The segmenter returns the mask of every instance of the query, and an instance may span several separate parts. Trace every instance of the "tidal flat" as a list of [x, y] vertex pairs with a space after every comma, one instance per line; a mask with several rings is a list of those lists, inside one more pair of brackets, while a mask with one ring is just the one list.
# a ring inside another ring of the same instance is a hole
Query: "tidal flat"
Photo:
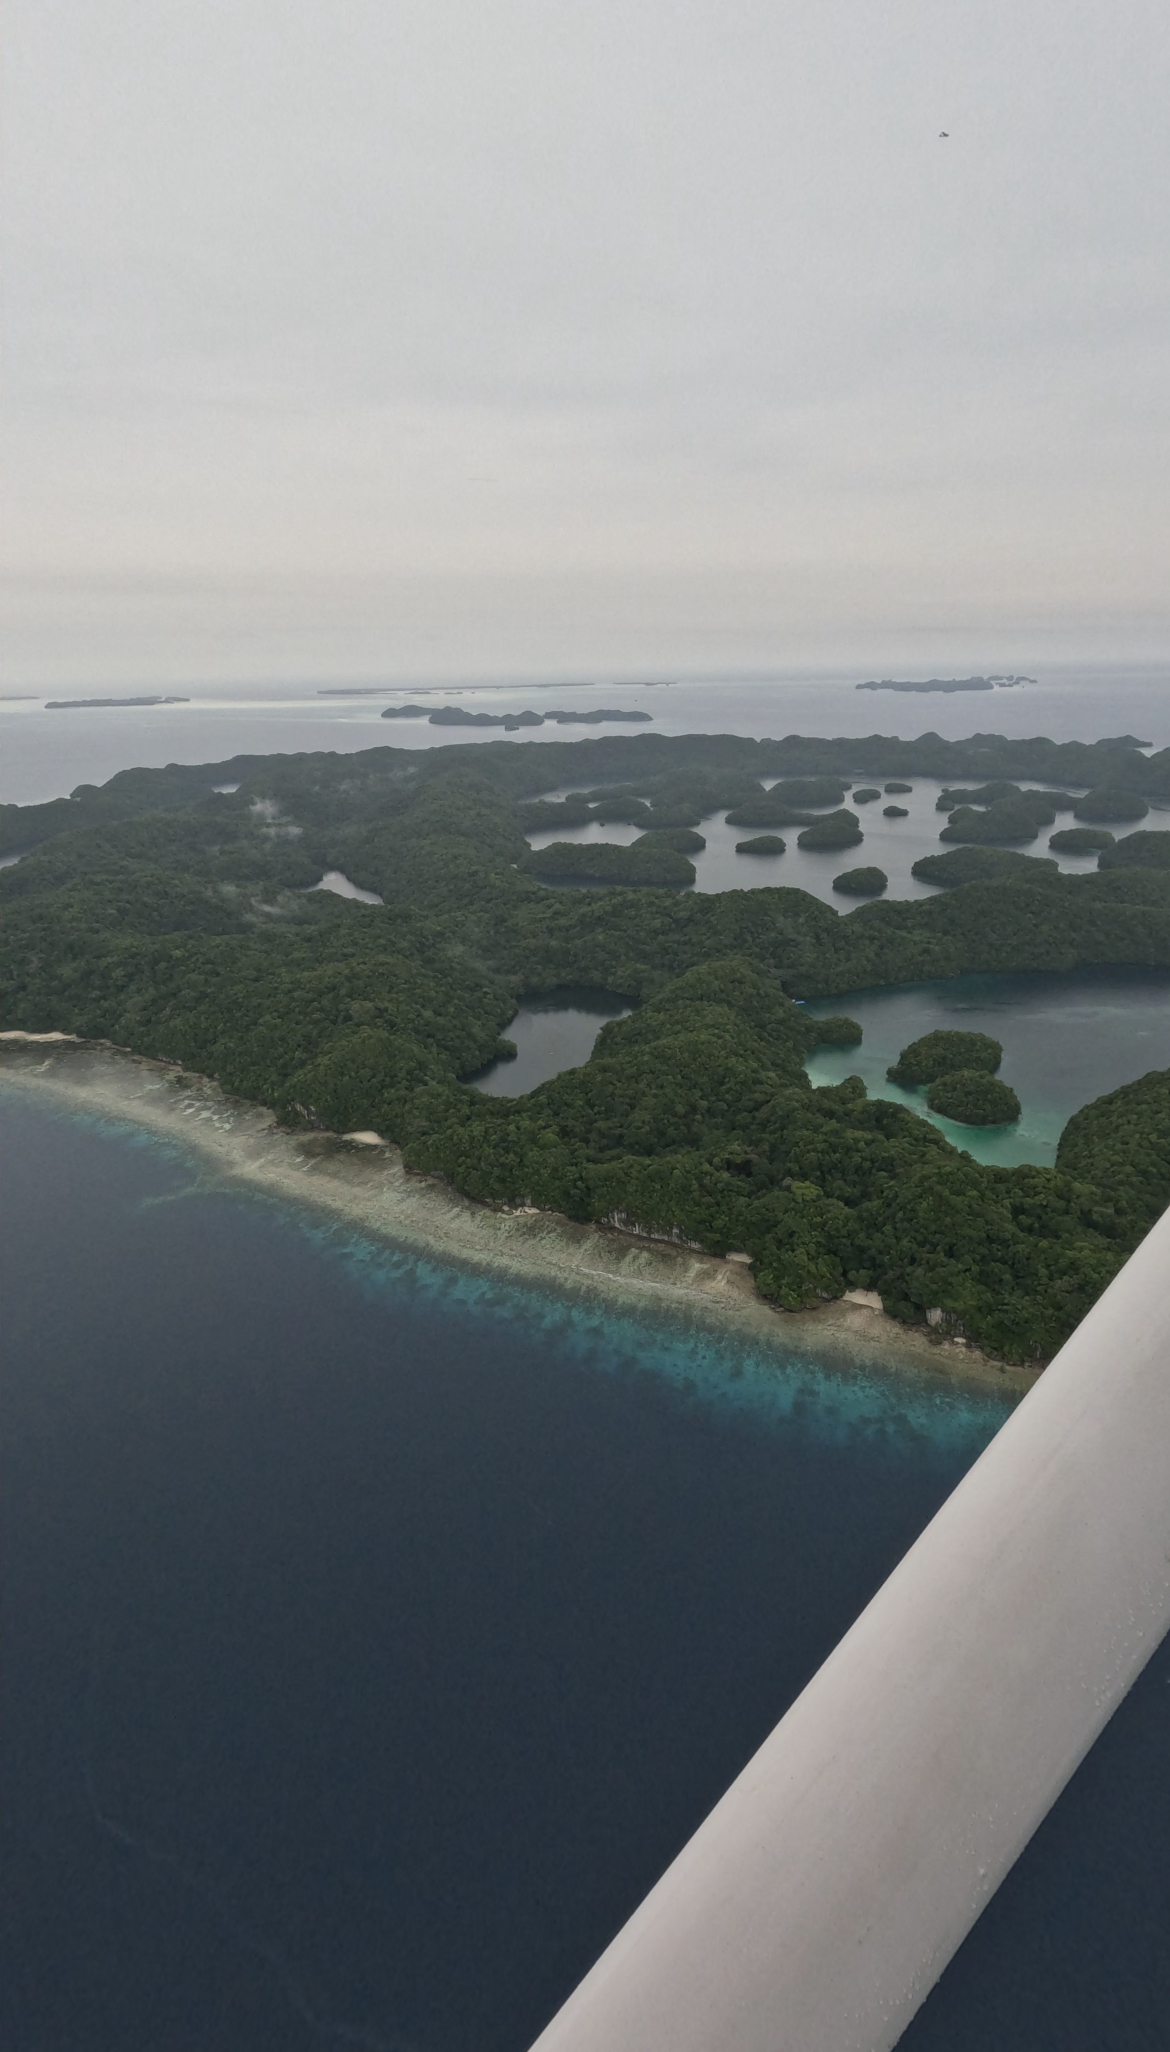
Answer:
[[233, 1096], [207, 1077], [112, 1047], [63, 1035], [2, 1033], [4, 1087], [72, 1114], [137, 1128], [194, 1153], [215, 1184], [245, 1188], [279, 1201], [307, 1206], [366, 1237], [479, 1275], [492, 1276], [651, 1321], [741, 1341], [757, 1360], [773, 1355], [778, 1370], [795, 1358], [812, 1360], [831, 1374], [866, 1372], [912, 1378], [934, 1395], [949, 1389], [1015, 1400], [1027, 1392], [1040, 1371], [996, 1361], [971, 1344], [916, 1330], [863, 1303], [839, 1299], [812, 1311], [786, 1312], [760, 1299], [746, 1264], [603, 1225], [580, 1224], [553, 1212], [483, 1205], [460, 1195], [439, 1178], [405, 1171], [399, 1149], [371, 1134], [289, 1131], [267, 1109]]

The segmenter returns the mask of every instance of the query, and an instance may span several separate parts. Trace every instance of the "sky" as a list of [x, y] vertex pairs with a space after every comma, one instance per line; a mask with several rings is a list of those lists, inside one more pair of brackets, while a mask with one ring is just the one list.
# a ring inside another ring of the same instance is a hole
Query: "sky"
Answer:
[[2, 115], [6, 686], [436, 676], [694, 675], [846, 665], [928, 674], [1170, 654], [1170, 142], [1170, 17], [1162, 0], [641, 0], [22, 0], [8, 0]]

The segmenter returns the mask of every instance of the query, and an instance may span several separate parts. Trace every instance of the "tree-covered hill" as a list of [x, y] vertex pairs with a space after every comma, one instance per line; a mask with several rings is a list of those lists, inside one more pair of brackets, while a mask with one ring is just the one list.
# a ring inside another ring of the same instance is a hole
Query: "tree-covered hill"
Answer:
[[422, 750], [382, 747], [342, 756], [326, 752], [281, 756], [237, 756], [212, 765], [121, 772], [102, 786], [80, 785], [70, 798], [30, 807], [0, 806], [0, 854], [23, 852], [56, 833], [158, 810], [183, 810], [210, 799], [215, 784], [277, 787], [304, 820], [315, 807], [352, 818], [376, 813], [406, 786], [468, 766], [508, 796], [531, 798], [549, 790], [626, 785], [637, 795], [657, 784], [694, 788], [696, 780], [739, 779], [728, 806], [750, 795], [752, 781], [764, 777], [884, 778], [926, 775], [955, 785], [1024, 779], [1134, 792], [1153, 800], [1170, 798], [1170, 748], [1147, 756], [1125, 738], [1088, 744], [982, 734], [951, 742], [931, 732], [909, 741], [887, 736], [832, 740], [798, 736], [759, 741], [731, 735], [671, 736], [644, 732], [639, 735], [521, 745], [507, 741]]
[[[659, 888], [550, 889], [528, 873], [533, 802], [551, 788], [576, 792], [566, 810], [644, 809], [652, 834], [745, 802], [762, 777], [913, 771], [951, 776], [1032, 775], [1153, 790], [1166, 765], [1120, 743], [1057, 749], [1052, 743], [821, 742], [645, 735], [579, 742], [255, 758], [191, 769], [130, 772], [50, 806], [4, 809], [7, 846], [35, 850], [0, 874], [7, 1026], [95, 1036], [203, 1071], [292, 1121], [384, 1131], [414, 1164], [483, 1199], [533, 1202], [752, 1254], [760, 1289], [787, 1306], [866, 1286], [911, 1320], [934, 1310], [987, 1346], [1018, 1359], [1050, 1354], [1152, 1220], [1164, 1187], [1143, 1148], [1130, 1148], [1131, 1101], [1118, 1092], [1074, 1120], [1057, 1170], [982, 1168], [905, 1107], [868, 1100], [859, 1079], [813, 1092], [802, 1060], [819, 1033], [847, 1041], [857, 1029], [811, 1022], [794, 999], [972, 971], [1120, 963], [1170, 966], [1170, 870], [1137, 858], [1076, 878], [1024, 857], [924, 900], [871, 902], [844, 914], [794, 888], [706, 895]], [[576, 982], [603, 984], [635, 999], [640, 1009], [603, 1029], [591, 1062], [516, 1100], [481, 1096], [459, 1080], [491, 1059], [523, 992]], [[359, 905], [307, 888], [332, 866], [383, 897], [383, 906]], [[1141, 1118], [1157, 1134], [1170, 1078], [1148, 1078]], [[689, 864], [662, 839], [641, 844], [633, 860]]]

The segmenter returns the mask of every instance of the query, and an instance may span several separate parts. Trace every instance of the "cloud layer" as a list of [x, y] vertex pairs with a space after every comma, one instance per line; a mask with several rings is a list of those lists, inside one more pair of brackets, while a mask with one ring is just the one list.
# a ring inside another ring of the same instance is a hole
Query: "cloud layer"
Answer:
[[1170, 247], [1170, 31], [1162, 7], [1131, 0], [1113, 6], [838, 0], [778, 9], [772, 0], [613, 1], [325, 0], [15, 0], [6, 73], [9, 603], [13, 678], [310, 676], [642, 666], [700, 669], [918, 656], [1162, 655], [1169, 639], [1166, 247]]

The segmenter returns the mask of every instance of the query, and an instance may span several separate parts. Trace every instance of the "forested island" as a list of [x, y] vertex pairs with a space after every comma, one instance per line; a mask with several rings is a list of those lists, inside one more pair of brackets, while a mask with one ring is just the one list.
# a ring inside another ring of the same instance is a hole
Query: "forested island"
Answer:
[[[24, 854], [1, 874], [6, 1027], [81, 1034], [208, 1074], [295, 1125], [384, 1133], [413, 1169], [440, 1175], [468, 1196], [673, 1234], [717, 1254], [746, 1251], [763, 1296], [793, 1309], [856, 1288], [878, 1291], [894, 1316], [960, 1333], [1010, 1360], [1048, 1358], [1170, 1198], [1170, 1075], [1161, 1071], [1088, 1107], [1069, 1123], [1055, 1169], [982, 1167], [906, 1106], [868, 1098], [859, 1077], [813, 1091], [803, 1064], [813, 1044], [857, 1040], [852, 1021], [811, 1019], [799, 1000], [965, 972], [1129, 964], [1170, 967], [1170, 836], [1147, 828], [1103, 849], [1097, 873], [1065, 877], [1048, 860], [974, 845], [926, 860], [952, 866], [938, 895], [903, 903], [877, 898], [843, 914], [800, 890], [777, 887], [704, 895], [669, 887], [697, 825], [716, 812], [766, 810], [763, 779], [818, 785], [814, 802], [840, 805], [849, 783], [920, 774], [979, 789], [997, 779], [1031, 779], [1170, 799], [1170, 750], [1147, 759], [1130, 743], [1009, 742], [1001, 737], [774, 741], [645, 733], [580, 741], [238, 758], [197, 768], [130, 771], [46, 805], [0, 810], [0, 851]], [[515, 1100], [471, 1091], [462, 1080], [492, 1060], [521, 997], [572, 982], [607, 986], [637, 1007], [603, 1027], [591, 1060]], [[605, 812], [636, 820], [646, 837], [622, 858], [657, 868], [660, 881], [552, 890], [534, 874], [527, 833]], [[386, 902], [360, 905], [311, 888], [332, 868]], [[962, 1107], [986, 1115], [981, 1083], [965, 1081]]]
[[833, 879], [832, 888], [843, 895], [870, 898], [882, 895], [888, 887], [888, 876], [877, 866], [864, 866], [841, 873]]
[[626, 710], [610, 708], [589, 709], [585, 711], [556, 709], [541, 713], [525, 709], [517, 713], [493, 713], [462, 707], [443, 706], [434, 709], [415, 704], [388, 707], [380, 716], [384, 719], [408, 720], [426, 719], [429, 724], [444, 727], [497, 727], [507, 730], [541, 726], [546, 722], [563, 725], [569, 724], [644, 723], [652, 721], [653, 715], [643, 710]]
[[1035, 678], [1008, 674], [992, 676], [973, 676], [961, 679], [932, 678], [918, 681], [888, 679], [867, 681], [856, 686], [857, 690], [887, 690], [905, 693], [988, 691], [997, 688], [1008, 688], [1036, 682]]
[[124, 707], [137, 708], [191, 703], [189, 697], [169, 695], [149, 695], [143, 696], [117, 698], [103, 697], [57, 701], [45, 701], [45, 709], [61, 710]]
[[1015, 1122], [1021, 1115], [1021, 1105], [1014, 1091], [996, 1076], [1003, 1054], [1002, 1044], [984, 1033], [950, 1029], [932, 1031], [902, 1050], [897, 1062], [886, 1071], [891, 1079], [910, 1088], [927, 1085], [926, 1101], [929, 1108], [959, 1123], [984, 1126]]

